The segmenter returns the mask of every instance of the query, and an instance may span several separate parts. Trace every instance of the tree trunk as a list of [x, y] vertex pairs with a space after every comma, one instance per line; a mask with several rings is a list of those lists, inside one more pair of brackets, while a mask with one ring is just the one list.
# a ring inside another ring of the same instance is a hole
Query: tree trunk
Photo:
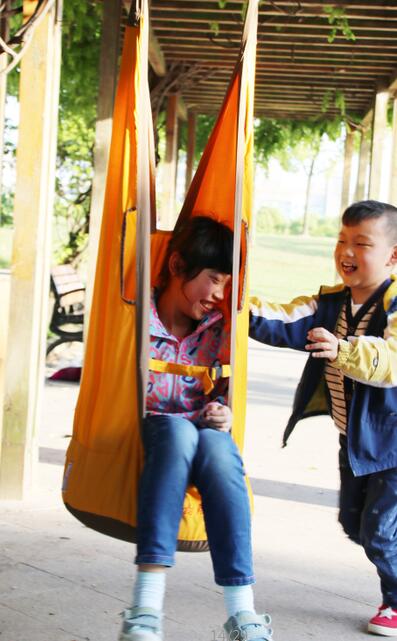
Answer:
[[307, 180], [305, 202], [303, 218], [302, 235], [308, 235], [309, 229], [309, 201], [311, 186], [312, 179], [314, 171], [314, 167], [316, 159], [318, 155], [318, 151], [312, 158], [308, 175]]

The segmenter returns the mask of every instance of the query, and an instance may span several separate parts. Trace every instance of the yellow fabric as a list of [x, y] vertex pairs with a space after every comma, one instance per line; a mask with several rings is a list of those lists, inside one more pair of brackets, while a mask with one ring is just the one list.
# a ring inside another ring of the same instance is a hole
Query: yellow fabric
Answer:
[[329, 364], [340, 370], [347, 376], [353, 380], [377, 387], [397, 387], [397, 311], [390, 313], [390, 308], [397, 298], [397, 284], [396, 275], [391, 275], [392, 282], [386, 291], [383, 298], [383, 305], [388, 317], [387, 325], [383, 337], [365, 336], [351, 337], [347, 340], [339, 338], [339, 349], [337, 358]]
[[[64, 480], [64, 501], [72, 509], [112, 519], [133, 529], [136, 525], [137, 489], [143, 462], [143, 450], [140, 435], [140, 397], [139, 382], [143, 381], [148, 362], [139, 362], [137, 322], [139, 315], [139, 253], [141, 240], [137, 241], [142, 217], [151, 214], [139, 208], [139, 191], [143, 175], [149, 176], [149, 182], [144, 186], [150, 194], [151, 206], [155, 204], [153, 167], [143, 151], [151, 146], [152, 132], [141, 125], [150, 120], [150, 109], [142, 98], [148, 91], [145, 55], [148, 37], [147, 2], [143, 2], [145, 9], [137, 27], [126, 26], [123, 52], [114, 112], [112, 138], [95, 284], [79, 399], [76, 408], [72, 440], [67, 453]], [[252, 206], [252, 120], [257, 0], [250, 0], [248, 17], [252, 25], [249, 42], [236, 67], [222, 109], [195, 176], [180, 217], [202, 214], [209, 215], [233, 228], [236, 209], [242, 208], [242, 227], [239, 308], [231, 385], [233, 420], [232, 435], [241, 451], [244, 439], [246, 395], [246, 369], [248, 330], [248, 306], [243, 294], [246, 284], [247, 234]], [[179, 531], [179, 541], [204, 541], [206, 536], [200, 497], [196, 488], [188, 488]], [[151, 285], [156, 284], [170, 234], [154, 230], [150, 237]], [[244, 156], [239, 170], [242, 184], [236, 188], [238, 156], [238, 117], [243, 113], [245, 123], [240, 151]], [[224, 313], [228, 324], [231, 318], [230, 301], [226, 301]], [[225, 365], [224, 374], [231, 375], [230, 365]], [[217, 371], [209, 374], [210, 384]]]
[[220, 376], [221, 378], [230, 377], [231, 373], [230, 365], [223, 365], [218, 368], [194, 365], [184, 365], [179, 363], [167, 362], [155, 359], [149, 359], [149, 370], [158, 372], [199, 378], [202, 382], [205, 395], [208, 394], [214, 389], [214, 383]]

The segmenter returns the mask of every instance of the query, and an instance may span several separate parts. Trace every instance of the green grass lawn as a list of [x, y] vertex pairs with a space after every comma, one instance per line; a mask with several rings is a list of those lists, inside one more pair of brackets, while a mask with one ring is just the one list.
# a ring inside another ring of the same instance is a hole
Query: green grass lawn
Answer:
[[288, 302], [297, 295], [305, 294], [309, 295], [317, 292], [321, 284], [335, 285], [335, 272], [333, 260], [333, 252], [336, 241], [332, 238], [307, 237], [295, 236], [267, 236], [257, 235], [251, 252], [250, 269], [250, 293], [254, 295], [261, 295], [272, 301], [279, 302]]
[[13, 230], [9, 228], [0, 228], [0, 269], [9, 267], [11, 258], [12, 244], [12, 236]]

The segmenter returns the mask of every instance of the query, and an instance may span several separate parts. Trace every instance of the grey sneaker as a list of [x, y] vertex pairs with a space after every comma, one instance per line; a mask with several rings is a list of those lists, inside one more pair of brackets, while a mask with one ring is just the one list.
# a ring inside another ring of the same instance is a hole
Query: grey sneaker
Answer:
[[230, 617], [224, 625], [224, 629], [227, 634], [228, 641], [251, 641], [255, 640], [260, 641], [272, 641], [273, 630], [269, 626], [271, 619], [268, 614], [260, 615], [247, 611], [240, 611], [235, 615]]
[[119, 635], [118, 641], [162, 641], [162, 631], [161, 626], [162, 614], [160, 611], [146, 607], [136, 607], [125, 610], [123, 618], [122, 628]]

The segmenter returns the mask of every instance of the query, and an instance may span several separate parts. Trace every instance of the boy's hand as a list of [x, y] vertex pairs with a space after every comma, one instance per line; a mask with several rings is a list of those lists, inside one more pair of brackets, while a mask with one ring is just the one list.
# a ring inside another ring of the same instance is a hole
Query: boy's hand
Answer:
[[337, 357], [339, 349], [339, 343], [337, 338], [327, 330], [321, 327], [310, 330], [307, 335], [307, 339], [311, 342], [304, 347], [307, 351], [313, 351], [312, 356], [315, 358], [327, 358], [331, 361], [335, 360]]
[[230, 432], [232, 425], [232, 413], [229, 407], [217, 402], [210, 402], [202, 409], [202, 418], [208, 427], [225, 432]]

